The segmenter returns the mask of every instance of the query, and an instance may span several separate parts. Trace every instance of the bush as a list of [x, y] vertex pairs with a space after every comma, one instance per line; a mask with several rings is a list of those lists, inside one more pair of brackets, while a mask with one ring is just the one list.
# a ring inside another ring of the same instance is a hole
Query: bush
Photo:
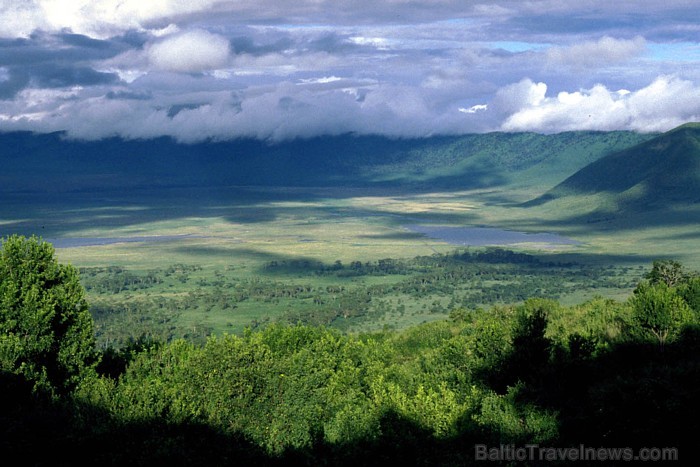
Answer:
[[0, 370], [23, 376], [36, 386], [52, 393], [63, 393], [71, 390], [96, 363], [95, 340], [92, 321], [76, 269], [69, 265], [61, 265], [55, 260], [53, 246], [36, 237], [27, 238], [15, 235], [3, 240], [0, 252]]

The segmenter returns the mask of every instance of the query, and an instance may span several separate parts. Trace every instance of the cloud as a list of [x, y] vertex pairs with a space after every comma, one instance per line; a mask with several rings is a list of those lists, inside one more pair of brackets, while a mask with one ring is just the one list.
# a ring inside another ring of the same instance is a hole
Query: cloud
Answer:
[[218, 4], [235, 3], [216, 0], [183, 0], [160, 1], [130, 0], [24, 0], [20, 1], [4, 0], [0, 5], [0, 37], [27, 37], [37, 30], [53, 32], [67, 30], [97, 38], [106, 38], [115, 36], [129, 30], [159, 29], [167, 25], [167, 19], [209, 10]]
[[641, 10], [637, 0], [566, 2], [551, 0], [424, 0], [117, 0], [0, 0], [0, 130], [63, 131], [74, 137], [93, 139], [113, 135], [141, 138], [169, 135], [184, 141], [253, 137], [276, 140], [337, 133], [382, 134], [400, 137], [466, 133], [509, 129], [553, 132], [571, 129], [635, 129], [662, 128], [697, 117], [698, 57], [687, 52], [697, 46], [700, 12], [690, 0], [648, 1]]
[[[567, 23], [570, 31], [581, 28], [602, 30], [608, 28], [616, 29], [629, 28], [619, 18], [632, 14], [643, 14], [649, 25], [657, 26], [671, 20], [692, 25], [698, 22], [697, 4], [691, 0], [646, 1], [641, 9], [638, 0], [591, 0], [577, 3], [548, 0], [525, 1], [519, 0], [424, 0], [420, 2], [413, 0], [163, 0], [159, 1], [131, 0], [5, 0], [0, 3], [0, 37], [27, 37], [36, 30], [55, 31], [68, 30], [93, 37], [108, 38], [132, 30], [158, 30], [166, 27], [171, 23], [186, 27], [207, 22], [278, 24], [407, 24], [463, 18], [478, 21], [497, 29], [504, 24], [532, 29], [532, 21], [538, 21], [540, 30], [550, 27], [566, 28]], [[689, 32], [678, 31], [688, 37]]]
[[529, 79], [523, 79], [520, 82], [508, 85], [498, 90], [492, 107], [497, 111], [504, 115], [512, 114], [519, 111], [524, 108], [538, 108], [545, 99], [547, 89], [547, 85], [542, 82], [535, 83]]
[[126, 50], [131, 46], [119, 40], [105, 41], [97, 40], [84, 36], [66, 33], [49, 34], [37, 33], [26, 39], [0, 39], [0, 57], [4, 66], [16, 66], [35, 65], [43, 63], [59, 63], [65, 66], [68, 63], [80, 63], [85, 64], [91, 60], [108, 59]]
[[596, 41], [588, 41], [564, 47], [552, 47], [547, 50], [546, 57], [551, 66], [564, 66], [578, 70], [582, 70], [615, 64], [633, 59], [645, 51], [646, 47], [646, 40], [640, 36], [630, 39], [616, 39], [612, 37], [606, 36]]
[[194, 30], [171, 36], [167, 36], [162, 40], [148, 46], [146, 52], [150, 64], [157, 70], [180, 72], [200, 72], [224, 67], [229, 61], [230, 52], [228, 40], [224, 37], [201, 30]]
[[320, 84], [326, 84], [338, 82], [343, 80], [342, 78], [335, 76], [324, 76], [326, 77], [316, 78], [300, 79], [299, 85]]
[[5, 130], [64, 131], [73, 138], [94, 139], [118, 135], [127, 138], [147, 138], [169, 135], [181, 141], [190, 142], [207, 139], [222, 140], [247, 137], [278, 141], [322, 134], [379, 134], [396, 137], [420, 137], [438, 134], [457, 134], [488, 131], [533, 131], [546, 133], [573, 130], [611, 130], [664, 131], [690, 120], [700, 120], [700, 87], [690, 81], [671, 76], [662, 76], [640, 89], [612, 91], [601, 84], [585, 90], [562, 92], [548, 97], [546, 84], [526, 79], [503, 87], [489, 103], [462, 108], [454, 102], [438, 103], [418, 87], [332, 78], [309, 78], [307, 82], [285, 81], [273, 85], [249, 86], [232, 91], [224, 85], [217, 91], [198, 78], [188, 78], [201, 87], [184, 94], [176, 92], [184, 86], [180, 75], [171, 75], [170, 84], [158, 90], [140, 91], [124, 86], [121, 91], [99, 94], [97, 89], [76, 87], [64, 90], [26, 90], [19, 93], [11, 104], [0, 105], [0, 120]]
[[4, 1], [0, 3], [0, 37], [10, 38], [21, 37], [28, 37], [34, 30], [48, 28], [44, 13], [41, 9], [39, 4], [34, 0], [28, 0], [15, 2], [9, 1]]
[[690, 81], [671, 76], [661, 76], [649, 85], [636, 91], [623, 90], [612, 91], [601, 85], [597, 85], [590, 89], [573, 92], [561, 92], [555, 97], [545, 97], [542, 93], [542, 83], [522, 82], [519, 87], [531, 86], [531, 94], [540, 96], [506, 118], [501, 128], [506, 131], [526, 131], [553, 132], [573, 130], [599, 130], [604, 131], [625, 129], [646, 132], [666, 131], [685, 122], [700, 120], [700, 87]]
[[174, 94], [165, 88], [154, 94], [110, 93], [103, 96], [86, 94], [91, 90], [85, 89], [63, 94], [22, 91], [11, 106], [0, 106], [0, 117], [4, 128], [12, 130], [57, 131], [64, 130], [72, 138], [95, 139], [118, 135], [127, 138], [148, 138], [168, 135], [185, 142], [213, 139], [220, 140], [247, 137], [278, 141], [322, 134], [330, 135], [348, 133], [385, 135], [399, 137], [419, 137], [434, 134], [463, 132], [468, 129], [464, 120], [447, 109], [438, 108], [418, 90], [412, 87], [344, 80], [323, 80], [302, 85], [291, 81], [237, 91], [202, 91], [185, 94]]
[[105, 42], [74, 34], [59, 33], [57, 34], [35, 34], [29, 39], [0, 39], [0, 55], [4, 68], [5, 79], [0, 81], [0, 98], [10, 98], [26, 87], [41, 88], [56, 88], [76, 86], [89, 86], [116, 83], [119, 77], [106, 70], [97, 70], [91, 65], [92, 61], [114, 56], [127, 47], [118, 41]]
[[474, 114], [481, 111], [485, 111], [489, 109], [487, 104], [477, 104], [467, 108], [462, 107], [458, 108], [459, 112], [467, 114]]

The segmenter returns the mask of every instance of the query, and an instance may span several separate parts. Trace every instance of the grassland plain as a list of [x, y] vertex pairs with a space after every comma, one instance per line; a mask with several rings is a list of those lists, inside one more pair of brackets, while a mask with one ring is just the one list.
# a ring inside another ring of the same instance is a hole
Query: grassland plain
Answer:
[[[649, 140], [652, 136], [584, 133], [546, 137], [535, 135], [488, 135], [484, 138], [438, 139], [434, 144], [405, 142], [376, 144], [380, 156], [370, 156], [371, 141], [354, 142], [365, 165], [351, 171], [331, 169], [324, 184], [318, 166], [304, 183], [243, 186], [196, 182], [149, 185], [118, 173], [125, 186], [120, 189], [112, 183], [97, 188], [89, 173], [74, 175], [69, 188], [19, 189], [22, 181], [12, 180], [16, 187], [1, 192], [5, 202], [0, 207], [0, 233], [38, 234], [57, 243], [59, 260], [81, 267], [102, 344], [117, 343], [140, 334], [199, 339], [210, 333], [235, 332], [276, 320], [328, 324], [350, 331], [397, 328], [444, 318], [451, 309], [518, 301], [529, 296], [548, 296], [572, 304], [598, 294], [623, 299], [655, 258], [675, 258], [694, 270], [700, 266], [697, 231], [700, 211], [695, 204], [675, 205], [652, 212], [620, 210], [617, 199], [603, 193], [571, 196], [535, 205], [527, 205], [583, 166], [613, 151]], [[409, 225], [454, 227], [485, 226], [521, 232], [554, 232], [577, 242], [569, 244], [525, 242], [505, 246], [531, 255], [539, 263], [482, 263], [477, 267], [489, 277], [455, 276], [449, 258], [452, 253], [478, 250], [413, 232]], [[313, 141], [311, 161], [331, 144]], [[450, 276], [450, 280], [429, 278], [429, 273]], [[475, 177], [469, 174], [476, 167], [488, 167]], [[397, 269], [386, 260], [403, 261]], [[70, 247], [70, 240], [81, 242], [85, 245]], [[432, 263], [411, 260], [433, 257]], [[386, 163], [375, 162], [388, 154]], [[295, 160], [287, 154], [285, 164]], [[415, 281], [423, 281], [416, 292]]]
[[[450, 256], [459, 246], [410, 231], [407, 224], [454, 226], [485, 225], [524, 231], [541, 231], [526, 210], [515, 206], [530, 193], [487, 191], [397, 194], [358, 190], [335, 197], [333, 189], [304, 190], [276, 187], [265, 198], [256, 187], [248, 198], [238, 195], [235, 205], [203, 205], [199, 216], [191, 216], [192, 208], [175, 203], [155, 209], [120, 203], [116, 208], [98, 209], [105, 217], [95, 216], [95, 210], [52, 211], [42, 218], [47, 239], [67, 237], [65, 227], [72, 222], [78, 227], [69, 232], [72, 239], [107, 240], [102, 244], [57, 249], [58, 259], [80, 266], [102, 344], [119, 344], [130, 337], [151, 333], [165, 339], [182, 336], [198, 340], [211, 333], [234, 332], [275, 320], [313, 322], [353, 331], [398, 328], [445, 318], [451, 309], [520, 301], [529, 295], [550, 296], [571, 304], [598, 295], [625, 298], [654, 255], [639, 255], [635, 248], [621, 249], [603, 234], [598, 242], [594, 236], [571, 235], [579, 244], [519, 243], [506, 247], [534, 255], [543, 262], [578, 263], [566, 270], [566, 282], [546, 283], [560, 288], [544, 292], [537, 278], [550, 277], [555, 267], [511, 265], [493, 280], [455, 279], [449, 286], [410, 292], [405, 283], [426, 275], [426, 267], [416, 266], [400, 272], [353, 274], [332, 273], [337, 264], [347, 270], [352, 263], [373, 264], [381, 260]], [[500, 286], [522, 291], [517, 295], [475, 296], [476, 291], [495, 290]], [[107, 288], [94, 285], [128, 274], [135, 276], [122, 287]], [[144, 287], [140, 278], [152, 273], [160, 279]], [[607, 281], [590, 282], [591, 274], [605, 276]], [[490, 265], [480, 265], [487, 272]]]

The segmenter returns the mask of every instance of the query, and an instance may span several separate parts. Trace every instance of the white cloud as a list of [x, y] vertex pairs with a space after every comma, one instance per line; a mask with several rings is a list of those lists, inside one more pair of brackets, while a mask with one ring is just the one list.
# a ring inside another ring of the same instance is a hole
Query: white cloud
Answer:
[[167, 19], [204, 11], [222, 3], [236, 3], [216, 0], [54, 0], [1, 0], [0, 5], [0, 37], [26, 37], [37, 29], [52, 31], [70, 30], [76, 33], [99, 38], [106, 38], [131, 29], [140, 30], [149, 29], [149, 25]]
[[0, 37], [25, 37], [32, 33], [35, 29], [46, 25], [41, 11], [33, 0], [21, 2], [0, 2]]
[[167, 71], [182, 72], [199, 72], [223, 67], [228, 63], [230, 52], [229, 41], [224, 37], [201, 30], [196, 30], [170, 36], [149, 46], [146, 50], [149, 62], [155, 69]]
[[232, 59], [232, 65], [235, 69], [235, 73], [239, 75], [274, 75], [286, 78], [297, 72], [323, 72], [338, 66], [347, 66], [353, 58], [334, 55], [324, 51], [317, 52], [307, 51], [303, 53], [280, 53], [276, 52], [259, 55], [254, 55], [246, 53], [237, 54]]
[[[4, 37], [26, 37], [37, 29], [52, 31], [70, 30], [77, 33], [99, 38], [111, 37], [128, 30], [158, 30], [169, 23], [204, 19], [219, 19], [222, 14], [240, 22], [279, 20], [283, 23], [293, 20], [304, 23], [314, 23], [323, 18], [330, 22], [335, 19], [384, 17], [398, 10], [409, 12], [416, 9], [413, 0], [364, 1], [360, 0], [188, 0], [1, 0], [0, 5], [0, 34]], [[442, 15], [465, 8], [451, 0], [425, 0], [429, 5], [414, 12], [436, 12], [440, 6]]]
[[172, 23], [167, 26], [163, 28], [157, 29], [152, 29], [148, 32], [153, 36], [160, 37], [166, 36], [180, 32], [180, 28], [175, 24]]
[[300, 79], [299, 82], [300, 85], [309, 84], [326, 84], [335, 82], [342, 81], [342, 78], [335, 76], [327, 76], [325, 77], [318, 78]]
[[147, 138], [167, 135], [188, 142], [210, 138], [222, 140], [243, 137], [277, 140], [344, 133], [379, 134], [397, 137], [419, 137], [437, 134], [456, 134], [497, 130], [551, 132], [574, 130], [611, 130], [664, 131], [688, 121], [700, 120], [700, 86], [675, 77], [663, 76], [643, 88], [627, 92], [611, 91], [601, 84], [589, 89], [546, 96], [546, 84], [526, 80], [504, 87], [491, 102], [454, 111], [454, 105], [438, 106], [418, 88], [381, 83], [360, 87], [362, 98], [342, 86], [299, 86], [297, 81], [286, 81], [271, 85], [244, 88], [234, 92], [226, 89], [211, 92], [211, 85], [204, 83], [201, 90], [180, 94], [181, 75], [172, 75], [173, 83], [140, 98], [110, 98], [97, 94], [95, 89], [78, 87], [64, 90], [24, 90], [12, 101], [0, 101], [0, 120], [4, 130], [65, 131], [70, 137], [92, 139], [118, 135], [128, 138]]
[[642, 131], [662, 131], [672, 128], [688, 121], [700, 121], [700, 86], [686, 80], [666, 76], [658, 78], [650, 85], [636, 92], [625, 95], [627, 99], [629, 111], [636, 120], [632, 123], [632, 128]]
[[[460, 133], [468, 129], [465, 119], [457, 114], [433, 108], [431, 103], [417, 88], [380, 84], [359, 88], [356, 94], [343, 87], [322, 87], [298, 86], [296, 82], [287, 81], [271, 86], [250, 87], [237, 92], [226, 91], [177, 94], [166, 89], [147, 99], [124, 99], [85, 95], [78, 99], [57, 92], [40, 97], [21, 94], [12, 107], [0, 102], [0, 115], [15, 116], [12, 120], [7, 119], [2, 123], [5, 130], [66, 131], [71, 138], [96, 139], [117, 135], [127, 138], [145, 138], [169, 135], [181, 141], [194, 141], [210, 138], [222, 140], [243, 137], [278, 140], [353, 132], [360, 134], [380, 134], [399, 137], [416, 137], [445, 133]], [[18, 109], [26, 109], [30, 98], [35, 102], [31, 121], [28, 113], [21, 113]], [[169, 109], [173, 106], [181, 107], [177, 113], [169, 116]]]
[[[574, 130], [600, 130], [604, 131], [625, 129], [645, 132], [666, 131], [685, 122], [700, 120], [700, 87], [689, 81], [670, 76], [662, 76], [646, 87], [631, 92], [627, 90], [611, 91], [602, 85], [597, 85], [590, 89], [574, 92], [561, 92], [555, 97], [543, 97], [525, 105], [505, 119], [501, 128], [506, 131], [528, 131], [551, 132]], [[530, 81], [531, 88], [539, 87]], [[539, 89], [532, 94], [539, 94]]]
[[474, 114], [481, 111], [485, 111], [489, 109], [487, 104], [478, 104], [468, 108], [460, 107], [458, 110], [459, 112], [467, 114]]
[[520, 82], [505, 86], [497, 91], [492, 108], [503, 114], [509, 114], [518, 111], [523, 108], [536, 108], [544, 101], [547, 89], [547, 85], [543, 82], [535, 83], [529, 79], [523, 79]]
[[381, 37], [371, 37], [355, 36], [348, 39], [351, 43], [359, 45], [376, 47], [379, 50], [388, 50], [390, 47], [390, 42], [388, 39]]
[[[247, 136], [276, 139], [348, 132], [411, 136], [489, 131], [503, 129], [553, 132], [572, 129], [663, 129], [698, 117], [700, 76], [695, 55], [683, 53], [683, 61], [654, 54], [669, 36], [696, 45], [698, 32], [691, 0], [650, 1], [641, 12], [637, 0], [565, 2], [553, 0], [424, 0], [195, 0], [0, 0], [0, 36], [27, 38], [0, 41], [0, 116], [0, 130], [68, 131], [73, 136], [96, 138], [116, 134], [131, 137], [170, 135], [185, 140]], [[101, 79], [92, 79], [93, 71], [117, 74]], [[71, 31], [101, 40], [66, 34]], [[85, 89], [67, 89], [77, 83]]]

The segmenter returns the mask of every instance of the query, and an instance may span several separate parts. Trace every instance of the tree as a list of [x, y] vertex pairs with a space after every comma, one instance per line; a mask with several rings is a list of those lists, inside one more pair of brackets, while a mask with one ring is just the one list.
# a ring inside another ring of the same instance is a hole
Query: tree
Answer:
[[92, 320], [76, 268], [59, 264], [54, 257], [55, 250], [52, 245], [34, 236], [30, 238], [15, 235], [2, 240], [0, 252], [0, 370], [20, 375], [34, 383], [36, 387], [59, 393], [71, 390], [96, 363], [95, 339]]
[[679, 294], [696, 314], [696, 316], [700, 316], [700, 276], [698, 276], [689, 278], [677, 288]]
[[653, 283], [644, 281], [639, 284], [630, 300], [633, 310], [633, 319], [642, 329], [651, 333], [658, 341], [660, 347], [662, 351], [668, 338], [678, 332], [683, 325], [692, 321], [693, 315], [687, 303], [677, 294], [675, 289], [667, 285], [664, 281]]
[[550, 339], [545, 336], [548, 324], [550, 310], [554, 309], [557, 305], [555, 301], [543, 299], [528, 299], [520, 309], [516, 317], [515, 328], [513, 332], [513, 350], [525, 367], [530, 366], [534, 369], [546, 365], [549, 359], [552, 343]]
[[496, 377], [501, 379], [501, 381], [491, 379], [501, 390], [505, 386], [514, 384], [519, 381], [529, 384], [537, 382], [548, 368], [553, 346], [552, 340], [546, 336], [550, 313], [558, 306], [555, 301], [544, 299], [528, 299], [525, 303], [517, 308], [513, 323], [511, 348], [500, 365]]
[[645, 276], [651, 284], [656, 284], [661, 282], [665, 283], [668, 287], [673, 287], [681, 283], [686, 278], [686, 274], [683, 270], [682, 266], [679, 262], [671, 260], [655, 260], [652, 266], [652, 270]]

